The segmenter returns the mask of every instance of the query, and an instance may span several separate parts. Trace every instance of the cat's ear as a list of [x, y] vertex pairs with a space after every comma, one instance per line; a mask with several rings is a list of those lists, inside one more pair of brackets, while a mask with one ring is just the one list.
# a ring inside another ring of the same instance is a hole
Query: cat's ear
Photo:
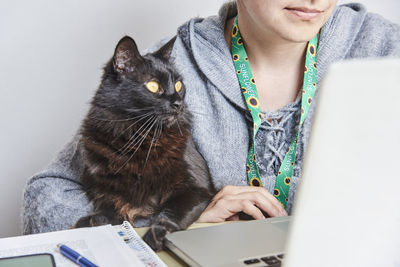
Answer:
[[169, 60], [173, 46], [175, 42], [176, 38], [176, 36], [175, 36], [170, 40], [157, 51], [154, 54], [154, 56], [167, 60]]
[[138, 50], [135, 42], [130, 36], [125, 36], [120, 40], [115, 49], [113, 60], [113, 66], [115, 71], [119, 73], [125, 73], [134, 71], [143, 61], [143, 59]]

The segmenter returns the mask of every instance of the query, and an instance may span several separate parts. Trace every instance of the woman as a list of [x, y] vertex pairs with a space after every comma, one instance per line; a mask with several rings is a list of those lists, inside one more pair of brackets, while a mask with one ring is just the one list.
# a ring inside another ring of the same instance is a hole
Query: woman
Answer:
[[[311, 98], [308, 113], [300, 126], [301, 115], [304, 106], [301, 102], [303, 90], [303, 81], [309, 78], [304, 72], [307, 53], [317, 54], [317, 63], [310, 66], [316, 68], [315, 84], [308, 85], [317, 87], [329, 65], [340, 60], [365, 57], [400, 56], [400, 28], [377, 15], [370, 14], [360, 5], [336, 6], [336, 0], [299, 0], [295, 1], [269, 0], [238, 0], [222, 6], [218, 16], [191, 20], [179, 28], [173, 51], [176, 65], [189, 89], [185, 99], [189, 109], [193, 112], [193, 137], [199, 151], [207, 161], [214, 184], [220, 190], [197, 221], [204, 222], [215, 222], [238, 219], [238, 213], [243, 212], [257, 219], [267, 216], [284, 216], [291, 212], [298, 182], [300, 178], [301, 165], [312, 121], [316, 95]], [[29, 180], [24, 197], [24, 233], [35, 233], [70, 228], [77, 219], [88, 214], [92, 208], [79, 184], [81, 170], [80, 151], [77, 145], [78, 135], [59, 155], [49, 167]], [[262, 111], [259, 119], [253, 118], [246, 103], [253, 103], [242, 92], [243, 73], [251, 73], [256, 83], [258, 98], [254, 104]], [[245, 65], [236, 54], [236, 44], [242, 44], [249, 63], [244, 70], [234, 64], [238, 62]], [[292, 143], [297, 143], [295, 157], [289, 161], [285, 155]], [[286, 164], [293, 165], [288, 174], [282, 178], [281, 169]], [[280, 191], [278, 183], [288, 183], [287, 192]], [[252, 162], [252, 147], [256, 153]], [[254, 122], [257, 130], [253, 136]]]

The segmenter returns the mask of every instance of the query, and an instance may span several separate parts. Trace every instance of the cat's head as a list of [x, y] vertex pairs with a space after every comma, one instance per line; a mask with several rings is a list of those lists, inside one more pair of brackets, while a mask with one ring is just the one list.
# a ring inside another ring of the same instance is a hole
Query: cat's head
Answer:
[[183, 116], [186, 112], [184, 103], [185, 87], [179, 74], [178, 74], [170, 60], [170, 55], [175, 39], [174, 37], [157, 51], [141, 56], [133, 39], [127, 36], [120, 40], [115, 49], [113, 57], [107, 65], [102, 80], [102, 82], [93, 100], [92, 104], [98, 109], [103, 109], [116, 115], [127, 119], [150, 114], [156, 115], [159, 120], [165, 122], [164, 125], [171, 126], [178, 118]]

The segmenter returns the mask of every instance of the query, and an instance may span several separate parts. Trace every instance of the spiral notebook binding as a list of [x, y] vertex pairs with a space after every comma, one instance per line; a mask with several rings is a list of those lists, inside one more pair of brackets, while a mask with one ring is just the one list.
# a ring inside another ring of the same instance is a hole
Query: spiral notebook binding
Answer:
[[130, 247], [138, 252], [138, 256], [143, 263], [147, 266], [162, 267], [167, 267], [159, 258], [155, 252], [141, 239], [132, 226], [128, 221], [124, 221], [121, 225], [121, 229], [123, 232], [125, 241]]

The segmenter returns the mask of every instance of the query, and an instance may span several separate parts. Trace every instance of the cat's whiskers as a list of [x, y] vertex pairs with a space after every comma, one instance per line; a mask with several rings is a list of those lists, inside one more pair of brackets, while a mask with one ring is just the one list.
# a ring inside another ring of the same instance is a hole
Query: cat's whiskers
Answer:
[[[130, 161], [132, 157], [140, 146], [144, 140], [146, 138], [147, 134], [152, 127], [155, 121], [153, 120], [152, 119], [152, 124], [150, 124], [142, 131], [145, 132], [141, 134], [136, 137], [135, 140], [132, 141], [126, 149], [126, 151], [121, 155], [120, 156], [121, 159], [128, 155], [130, 153], [131, 153], [133, 154], [129, 157], [130, 158], [126, 161]], [[135, 151], [132, 153], [132, 152], [135, 148]], [[122, 166], [123, 166], [126, 164], [124, 163]]]
[[156, 141], [158, 141], [161, 135], [162, 131], [162, 127], [163, 123], [161, 119], [159, 119], [158, 129], [157, 130]]
[[146, 138], [149, 133], [157, 121], [158, 120], [154, 117], [155, 118], [152, 125], [150, 126], [144, 136], [140, 139], [141, 141], [138, 145], [137, 147], [130, 157], [125, 162], [115, 173], [116, 174], [130, 161], [142, 144], [143, 142]]
[[161, 119], [160, 121], [160, 128], [157, 139], [158, 140], [162, 133], [163, 127], [163, 123]]
[[183, 134], [180, 127], [179, 122], [179, 120], [177, 120], [178, 129], [179, 129], [181, 136], [183, 136]]
[[155, 118], [155, 116], [151, 116], [153, 117], [148, 118], [146, 122], [133, 134], [123, 147], [116, 152], [115, 153], [115, 154], [119, 153], [115, 159], [114, 158], [113, 165], [119, 157], [120, 158], [121, 158], [128, 154], [134, 145], [136, 141], [143, 133], [147, 131], [147, 130], [151, 125]]
[[157, 120], [157, 124], [156, 129], [154, 132], [153, 137], [151, 141], [151, 142], [146, 158], [145, 162], [143, 166], [143, 171], [145, 168], [150, 154], [153, 144], [154, 143], [158, 128], [159, 128], [160, 121], [156, 119]]
[[154, 119], [148, 124], [146, 128], [142, 130], [140, 134], [139, 134], [135, 137], [135, 141], [134, 139], [129, 146], [128, 152], [129, 151], [133, 149], [137, 147], [135, 146], [142, 141], [141, 140], [148, 134], [145, 134], [149, 132], [156, 122], [157, 118], [155, 116]]
[[[141, 126], [129, 139], [122, 148], [115, 152], [114, 153], [118, 157], [115, 157], [112, 163], [113, 166], [116, 162], [116, 160], [123, 157], [127, 154], [128, 154], [131, 149], [132, 146], [137, 138], [140, 137], [143, 132], [145, 132], [154, 120], [155, 116], [151, 116], [153, 117], [148, 118]], [[115, 174], [120, 170], [119, 168], [117, 172], [115, 172]], [[143, 129], [143, 130], [140, 129], [144, 128]]]
[[140, 116], [137, 116], [142, 118], [140, 118], [130, 125], [125, 129], [122, 131], [120, 133], [111, 143], [112, 144], [114, 144], [117, 139], [121, 136], [122, 136], [124, 132], [125, 132], [135, 125], [142, 120], [147, 118], [152, 115], [154, 114], [151, 112], [149, 112]]
[[129, 148], [131, 143], [134, 142], [135, 142], [136, 138], [141, 134], [141, 130], [143, 127], [147, 128], [148, 125], [150, 125], [155, 116], [153, 115], [144, 122], [128, 140], [124, 146], [120, 148], [117, 152], [121, 153], [119, 154], [124, 154], [125, 150]]

